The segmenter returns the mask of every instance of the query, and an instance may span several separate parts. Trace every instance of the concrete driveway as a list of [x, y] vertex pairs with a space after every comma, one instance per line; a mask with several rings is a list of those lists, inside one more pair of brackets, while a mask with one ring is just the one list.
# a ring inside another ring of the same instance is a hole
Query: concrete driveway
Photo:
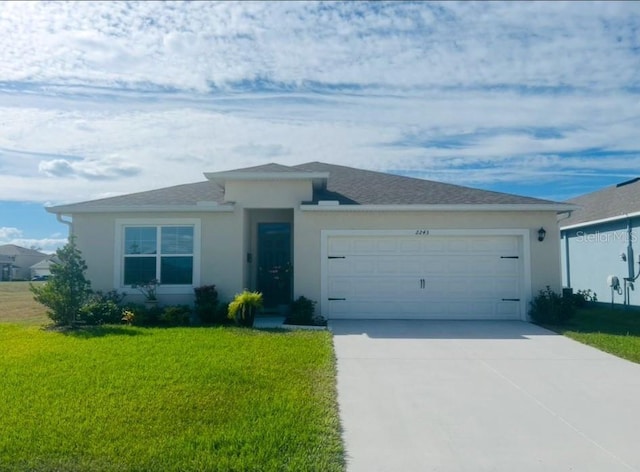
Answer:
[[338, 367], [338, 399], [347, 455], [348, 472], [399, 471], [599, 471], [640, 471], [640, 365], [625, 361], [524, 322], [359, 321], [331, 321]]

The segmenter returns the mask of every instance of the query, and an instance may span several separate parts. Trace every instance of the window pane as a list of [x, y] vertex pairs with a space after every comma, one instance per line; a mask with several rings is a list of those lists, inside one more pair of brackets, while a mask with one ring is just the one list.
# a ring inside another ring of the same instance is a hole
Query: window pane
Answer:
[[161, 284], [166, 285], [178, 284], [187, 285], [192, 284], [193, 264], [193, 257], [161, 257]]
[[124, 262], [124, 285], [141, 284], [146, 283], [156, 278], [156, 257], [125, 257]]
[[161, 249], [161, 254], [193, 254], [193, 227], [162, 227], [161, 232], [162, 236]]
[[157, 232], [155, 227], [125, 227], [125, 254], [156, 254], [157, 248]]

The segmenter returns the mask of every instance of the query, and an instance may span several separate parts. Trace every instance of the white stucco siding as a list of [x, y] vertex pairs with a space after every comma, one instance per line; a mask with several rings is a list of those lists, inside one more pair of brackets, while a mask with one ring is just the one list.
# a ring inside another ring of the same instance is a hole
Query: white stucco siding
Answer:
[[[559, 233], [555, 212], [383, 212], [369, 212], [303, 211], [297, 210], [295, 214], [294, 234], [295, 274], [294, 297], [302, 295], [320, 302], [318, 307], [322, 312], [321, 287], [321, 261], [320, 254], [322, 230], [412, 230], [423, 229], [456, 230], [473, 230], [524, 229], [529, 231], [530, 288], [527, 292], [534, 293], [548, 285], [558, 292], [561, 288]], [[537, 231], [542, 225], [548, 233], [543, 243], [537, 240]]]
[[[73, 229], [76, 236], [78, 245], [88, 266], [87, 277], [92, 283], [92, 288], [106, 291], [114, 289], [125, 291], [122, 286], [114, 283], [114, 275], [121, 268], [115, 264], [120, 264], [116, 252], [116, 232], [123, 221], [133, 225], [137, 221], [142, 223], [151, 221], [169, 224], [176, 221], [192, 220], [200, 222], [200, 249], [198, 285], [215, 284], [220, 294], [221, 299], [228, 300], [243, 286], [243, 240], [241, 236], [243, 229], [242, 212], [237, 212], [175, 213], [150, 213], [138, 216], [131, 213], [93, 214], [76, 214], [73, 219]], [[162, 301], [169, 303], [192, 303], [192, 288], [187, 288], [182, 293], [162, 294], [162, 286], [159, 291]], [[134, 290], [127, 299], [133, 301], [141, 301], [141, 297]]]
[[[173, 222], [183, 220], [198, 221], [200, 236], [198, 285], [216, 284], [222, 300], [229, 300], [245, 287], [250, 288], [252, 274], [246, 260], [246, 252], [255, 252], [255, 224], [272, 218], [289, 221], [293, 214], [294, 298], [302, 295], [319, 302], [318, 309], [322, 311], [321, 288], [322, 275], [321, 264], [322, 230], [458, 230], [463, 231], [512, 229], [522, 237], [523, 229], [529, 240], [521, 246], [528, 251], [527, 294], [534, 293], [548, 285], [557, 290], [561, 289], [560, 244], [555, 211], [509, 212], [368, 211], [364, 212], [322, 211], [303, 211], [293, 204], [289, 193], [289, 211], [277, 210], [279, 197], [264, 197], [266, 207], [249, 205], [244, 201], [231, 212], [154, 212], [138, 216], [134, 213], [76, 214], [73, 219], [74, 234], [88, 266], [87, 275], [95, 289], [107, 290], [116, 289], [122, 291], [123, 287], [115, 283], [121, 262], [118, 257], [116, 232], [124, 220], [133, 224], [138, 218], [142, 223], [147, 220]], [[192, 290], [191, 288], [164, 296], [160, 290], [161, 300], [167, 303], [192, 303]], [[537, 242], [537, 231], [542, 225], [548, 231], [544, 242]], [[133, 292], [129, 299], [135, 301], [141, 297]], [[259, 208], [272, 209], [254, 211]]]
[[[622, 289], [624, 286], [623, 279], [629, 276], [629, 270], [627, 251], [629, 236], [626, 219], [614, 222], [584, 227], [563, 231], [566, 237], [562, 239], [563, 253], [563, 283], [573, 288], [574, 292], [590, 289], [596, 293], [600, 302], [612, 302], [612, 293], [606, 279], [610, 275], [617, 275]], [[640, 257], [640, 219], [634, 219], [631, 237], [631, 242], [634, 254], [634, 275], [638, 274], [638, 257]], [[640, 286], [637, 282], [635, 290], [629, 290], [629, 301], [631, 305], [640, 305]], [[624, 303], [624, 293], [613, 292], [613, 303]], [[567, 259], [569, 267], [569, 272], [567, 277]], [[627, 260], [623, 260], [623, 253]]]
[[230, 202], [236, 202], [244, 208], [268, 208], [272, 209], [283, 208], [291, 208], [298, 205], [299, 203], [311, 200], [313, 195], [312, 185], [311, 181], [230, 181], [225, 183], [225, 201]]

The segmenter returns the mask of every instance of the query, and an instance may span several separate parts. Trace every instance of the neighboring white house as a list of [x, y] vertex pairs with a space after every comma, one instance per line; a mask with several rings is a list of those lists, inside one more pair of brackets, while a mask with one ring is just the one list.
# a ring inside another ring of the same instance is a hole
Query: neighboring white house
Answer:
[[30, 267], [31, 278], [38, 277], [47, 277], [51, 275], [51, 265], [59, 261], [55, 255], [51, 255]]
[[[640, 273], [640, 177], [572, 199], [568, 202], [580, 206], [568, 218], [560, 220], [562, 243], [563, 284], [575, 291], [589, 289], [597, 293], [599, 302], [610, 302], [640, 306], [640, 289], [636, 288]], [[618, 285], [612, 287], [610, 282], [613, 277], [617, 277]]]
[[[267, 309], [287, 303], [301, 295], [318, 302], [318, 312], [329, 318], [526, 319], [528, 302], [534, 293], [548, 285], [559, 291], [561, 287], [560, 250], [557, 214], [575, 208], [567, 204], [322, 163], [314, 162], [290, 167], [276, 164], [205, 174], [207, 181], [87, 202], [48, 208], [49, 212], [72, 217], [72, 231], [88, 265], [87, 274], [94, 288], [138, 294], [130, 285], [160, 278], [159, 297], [165, 303], [192, 302], [194, 286], [215, 284], [224, 300], [245, 288], [263, 291]], [[546, 239], [539, 241], [539, 229], [546, 229]]]

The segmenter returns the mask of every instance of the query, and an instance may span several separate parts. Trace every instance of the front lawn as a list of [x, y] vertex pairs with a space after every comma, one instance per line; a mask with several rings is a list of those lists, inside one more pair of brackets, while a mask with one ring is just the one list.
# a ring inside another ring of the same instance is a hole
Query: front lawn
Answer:
[[628, 309], [621, 307], [612, 308], [599, 306], [594, 308], [580, 309], [566, 326], [549, 326], [549, 328], [576, 340], [623, 358], [640, 364], [640, 310]]
[[326, 332], [273, 332], [232, 328], [145, 328], [109, 326], [69, 332], [46, 331], [39, 327], [5, 323], [0, 326], [0, 471], [63, 471], [343, 471], [344, 465], [335, 390], [335, 367], [330, 333]]
[[[29, 282], [0, 282], [0, 322], [7, 322], [25, 324], [41, 324], [50, 323], [51, 321], [46, 314], [46, 308], [34, 301], [32, 294], [29, 289]], [[39, 286], [45, 282], [33, 282], [34, 285]]]

